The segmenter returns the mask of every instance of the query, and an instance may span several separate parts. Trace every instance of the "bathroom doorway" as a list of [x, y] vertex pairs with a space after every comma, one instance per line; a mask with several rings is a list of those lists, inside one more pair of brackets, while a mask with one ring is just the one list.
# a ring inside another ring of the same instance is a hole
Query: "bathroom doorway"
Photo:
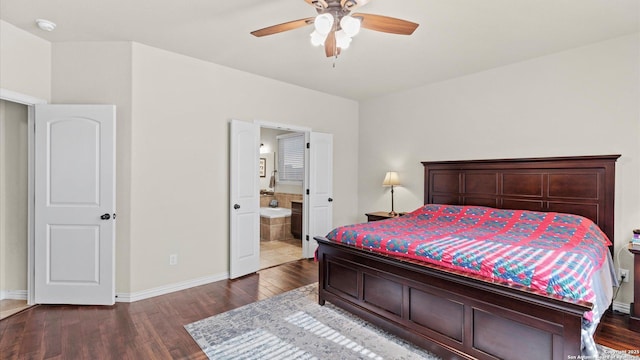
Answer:
[[[302, 183], [304, 191], [302, 206], [302, 245], [301, 258], [313, 258], [318, 245], [313, 236], [324, 236], [332, 229], [333, 197], [333, 135], [328, 133], [315, 132], [308, 128], [270, 123], [256, 120], [252, 123], [231, 119], [230, 124], [230, 151], [229, 222], [230, 226], [229, 239], [229, 278], [234, 279], [258, 271], [260, 267], [260, 176], [272, 178], [265, 158], [260, 172], [260, 129], [265, 128], [304, 133], [304, 179]], [[278, 172], [289, 170], [285, 164], [277, 168]], [[275, 182], [283, 180], [282, 175], [278, 173]], [[278, 194], [279, 189], [274, 186], [273, 197]], [[281, 158], [275, 163], [283, 163]]]
[[28, 308], [27, 302], [28, 288], [28, 152], [28, 106], [5, 100], [0, 100], [0, 319], [4, 318]]
[[302, 232], [305, 167], [305, 133], [261, 126], [260, 131], [260, 269], [267, 268], [303, 258], [302, 237]]

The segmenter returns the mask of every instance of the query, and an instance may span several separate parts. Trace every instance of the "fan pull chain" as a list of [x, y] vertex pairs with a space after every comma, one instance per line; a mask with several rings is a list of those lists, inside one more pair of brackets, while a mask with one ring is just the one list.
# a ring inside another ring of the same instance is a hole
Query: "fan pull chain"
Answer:
[[333, 43], [334, 59], [333, 64], [333, 68], [337, 67], [336, 66], [336, 62], [338, 57], [338, 53], [337, 48], [338, 50], [337, 43], [336, 34], [338, 30], [338, 26], [339, 18], [337, 10], [334, 16], [334, 21], [333, 26], [334, 24], [333, 35], [334, 40]]

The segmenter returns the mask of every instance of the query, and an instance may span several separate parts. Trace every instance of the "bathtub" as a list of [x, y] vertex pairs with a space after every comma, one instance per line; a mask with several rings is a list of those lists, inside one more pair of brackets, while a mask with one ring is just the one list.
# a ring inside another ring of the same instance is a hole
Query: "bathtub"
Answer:
[[260, 217], [272, 219], [270, 218], [278, 218], [291, 216], [291, 210], [292, 209], [276, 207], [278, 208], [265, 207], [261, 207], [260, 210]]

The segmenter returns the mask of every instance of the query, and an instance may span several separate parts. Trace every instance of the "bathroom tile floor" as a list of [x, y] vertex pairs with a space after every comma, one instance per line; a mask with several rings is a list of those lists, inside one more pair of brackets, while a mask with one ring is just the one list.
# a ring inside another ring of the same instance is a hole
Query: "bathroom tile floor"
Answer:
[[302, 258], [302, 244], [300, 239], [289, 239], [285, 240], [260, 241], [260, 268], [263, 269], [300, 259]]

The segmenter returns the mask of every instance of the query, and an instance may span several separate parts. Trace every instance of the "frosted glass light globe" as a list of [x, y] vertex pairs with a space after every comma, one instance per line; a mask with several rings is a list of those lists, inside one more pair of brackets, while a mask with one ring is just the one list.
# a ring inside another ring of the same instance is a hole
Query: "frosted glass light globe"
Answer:
[[359, 32], [361, 27], [361, 23], [359, 19], [354, 18], [348, 15], [343, 17], [340, 21], [340, 23], [342, 30], [344, 30], [347, 35], [351, 37], [355, 36]]
[[336, 46], [344, 50], [348, 48], [349, 47], [352, 40], [350, 36], [347, 35], [345, 31], [341, 30], [337, 32], [336, 33]]
[[314, 23], [315, 29], [319, 34], [324, 35], [326, 36], [331, 30], [333, 26], [334, 20], [333, 16], [331, 14], [325, 13], [317, 16], [316, 17]]
[[310, 35], [310, 40], [312, 45], [315, 46], [320, 46], [324, 44], [326, 37], [326, 35], [322, 35], [316, 31], [313, 31]]

